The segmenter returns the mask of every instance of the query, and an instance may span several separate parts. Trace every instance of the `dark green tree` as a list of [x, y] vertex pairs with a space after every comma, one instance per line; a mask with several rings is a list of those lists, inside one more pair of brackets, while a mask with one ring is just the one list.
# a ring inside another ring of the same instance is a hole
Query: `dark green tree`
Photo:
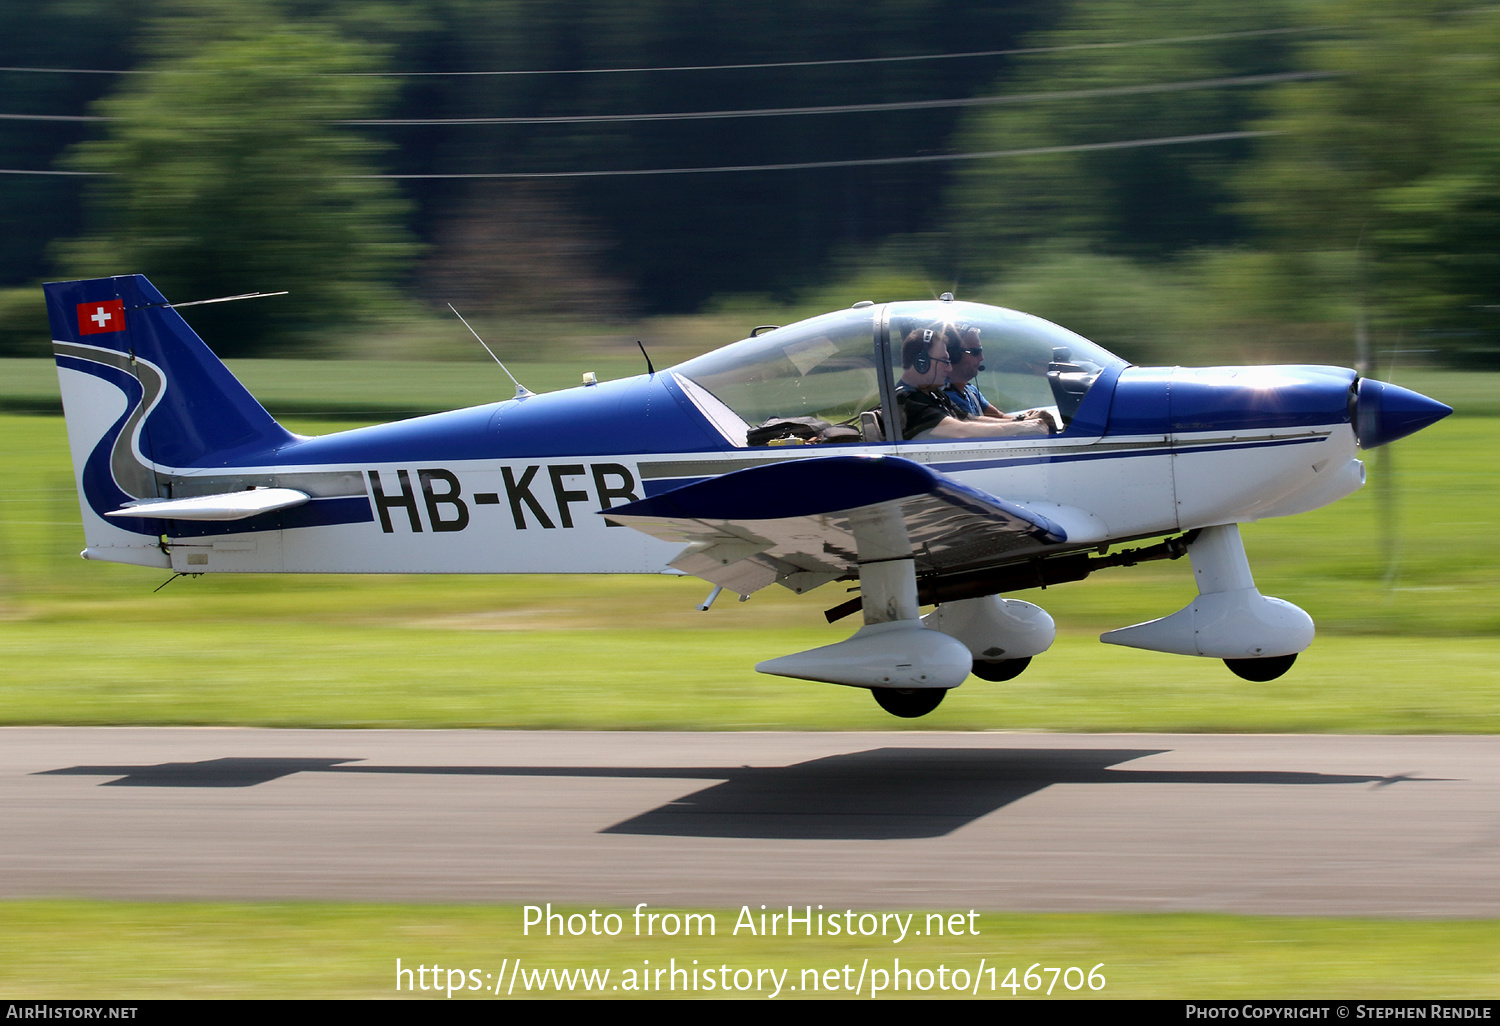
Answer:
[[1455, 357], [1500, 362], [1500, 8], [1483, 6], [1456, 10], [1437, 0], [1337, 0], [1320, 9], [1323, 16], [1341, 26], [1336, 37], [1309, 46], [1304, 62], [1336, 74], [1327, 80], [1283, 86], [1273, 95], [1274, 113], [1259, 126], [1272, 133], [1242, 180], [1249, 211], [1268, 229], [1274, 245], [1306, 270], [1303, 287], [1331, 290], [1410, 332], [1407, 344], [1440, 349]]
[[81, 143], [66, 157], [66, 167], [100, 174], [89, 194], [87, 235], [57, 246], [59, 264], [80, 276], [144, 272], [174, 301], [188, 301], [256, 291], [290, 290], [288, 297], [199, 308], [188, 316], [222, 354], [302, 348], [313, 331], [358, 325], [396, 301], [395, 285], [416, 251], [402, 224], [408, 210], [391, 182], [374, 177], [384, 145], [341, 122], [374, 115], [389, 99], [391, 80], [369, 75], [383, 68], [379, 47], [350, 38], [327, 21], [289, 20], [270, 4], [239, 0], [207, 6], [196, 5], [152, 25], [149, 62], [118, 91], [97, 104], [95, 111], [109, 119], [102, 138]]
[[[1051, 22], [1059, 5], [1025, 0], [779, 0], [737, 4], [679, 0], [549, 0], [431, 0], [432, 20], [441, 24], [421, 49], [403, 43], [404, 68], [457, 73], [407, 81], [400, 113], [415, 118], [578, 116], [779, 109], [965, 98], [984, 88], [1006, 64], [1003, 56], [932, 60], [906, 58], [1005, 49], [1026, 33]], [[929, 228], [940, 208], [948, 165], [924, 164], [586, 178], [567, 182], [566, 205], [610, 236], [607, 271], [635, 287], [641, 305], [649, 312], [691, 311], [716, 293], [753, 292], [790, 296], [825, 277], [834, 253], [868, 250], [889, 235]], [[535, 173], [828, 163], [933, 153], [946, 147], [960, 110], [943, 107], [920, 110], [634, 122], [394, 127], [402, 169], [414, 173]], [[464, 215], [471, 198], [464, 182], [412, 182], [411, 192], [434, 222]], [[595, 74], [599, 69], [696, 69]]]
[[990, 92], [1012, 97], [1012, 102], [986, 107], [969, 118], [954, 147], [968, 153], [1042, 149], [1048, 153], [964, 162], [949, 197], [952, 276], [974, 282], [1015, 267], [1027, 248], [1039, 242], [1140, 259], [1168, 258], [1194, 248], [1235, 242], [1245, 229], [1233, 209], [1232, 175], [1252, 147], [1246, 138], [1091, 149], [1081, 148], [1243, 132], [1263, 112], [1267, 77], [1294, 72], [1292, 42], [1302, 28], [1285, 0], [1225, 4], [1212, 0], [1076, 0], [1058, 29], [1029, 37], [1025, 44], [1036, 49]]

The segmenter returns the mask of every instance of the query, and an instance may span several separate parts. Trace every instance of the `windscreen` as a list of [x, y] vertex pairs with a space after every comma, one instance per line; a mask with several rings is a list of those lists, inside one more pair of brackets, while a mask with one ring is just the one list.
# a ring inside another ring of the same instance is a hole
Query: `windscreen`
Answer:
[[1052, 411], [1065, 426], [1102, 370], [1127, 363], [1076, 333], [1041, 318], [1000, 307], [948, 301], [929, 301], [891, 304], [889, 336], [895, 357], [894, 371], [898, 378], [902, 372], [900, 355], [903, 342], [915, 332], [951, 326], [979, 365], [971, 383], [988, 409], [1003, 414], [1040, 409]]

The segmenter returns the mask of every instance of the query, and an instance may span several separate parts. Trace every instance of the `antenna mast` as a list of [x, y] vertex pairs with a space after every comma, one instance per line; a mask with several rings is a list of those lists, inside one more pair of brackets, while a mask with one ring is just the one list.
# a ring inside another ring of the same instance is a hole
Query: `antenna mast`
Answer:
[[449, 307], [485, 350], [507, 375], [516, 387], [516, 400], [534, 395], [520, 383], [466, 320], [451, 303], [447, 303]]

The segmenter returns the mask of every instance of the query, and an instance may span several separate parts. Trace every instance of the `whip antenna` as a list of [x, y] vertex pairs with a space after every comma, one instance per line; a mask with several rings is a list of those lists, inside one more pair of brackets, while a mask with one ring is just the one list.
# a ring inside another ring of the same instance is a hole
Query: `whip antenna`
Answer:
[[466, 320], [451, 303], [448, 303], [449, 308], [465, 326], [485, 350], [507, 375], [516, 387], [516, 400], [534, 395], [520, 383]]
[[258, 298], [265, 298], [291, 294], [287, 291], [280, 291], [276, 292], [257, 292], [189, 302], [162, 304], [170, 308], [175, 309], [179, 308], [228, 302]]

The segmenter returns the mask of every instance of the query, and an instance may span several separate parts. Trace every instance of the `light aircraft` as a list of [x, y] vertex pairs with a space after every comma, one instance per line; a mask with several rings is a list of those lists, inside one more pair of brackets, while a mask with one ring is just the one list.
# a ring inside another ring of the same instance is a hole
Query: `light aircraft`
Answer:
[[[1137, 368], [1065, 328], [1020, 312], [952, 300], [869, 303], [765, 331], [665, 370], [543, 394], [529, 394], [477, 407], [309, 438], [284, 430], [244, 388], [143, 275], [48, 284], [45, 289], [87, 544], [83, 557], [185, 572], [432, 573], [688, 573], [744, 596], [775, 583], [800, 594], [834, 582], [857, 582], [858, 595], [826, 612], [830, 621], [859, 610], [865, 622], [847, 641], [758, 663], [764, 672], [869, 689], [881, 707], [899, 716], [923, 716], [971, 674], [990, 681], [1011, 679], [1054, 641], [1054, 621], [1041, 607], [1002, 594], [1082, 579], [1100, 569], [1188, 555], [1199, 595], [1179, 612], [1102, 634], [1105, 643], [1219, 659], [1247, 680], [1273, 680], [1314, 640], [1313, 620], [1300, 608], [1256, 590], [1237, 525], [1316, 509], [1355, 491], [1365, 479], [1357, 454], [1426, 427], [1452, 411], [1426, 396], [1331, 366]], [[929, 396], [948, 379], [942, 348], [903, 342], [950, 328], [980, 342], [989, 371], [978, 382], [1005, 419], [1030, 422], [1033, 431], [988, 437], [909, 432], [911, 389]]]

